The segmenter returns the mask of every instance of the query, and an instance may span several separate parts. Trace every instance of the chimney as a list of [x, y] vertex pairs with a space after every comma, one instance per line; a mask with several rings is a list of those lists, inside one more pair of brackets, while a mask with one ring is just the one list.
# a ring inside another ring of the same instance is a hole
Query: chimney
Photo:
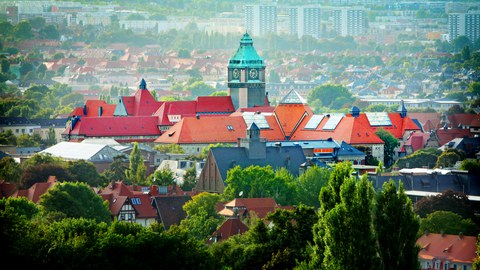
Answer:
[[461, 240], [463, 239], [463, 232], [459, 232], [458, 238]]
[[115, 187], [115, 180], [112, 180], [111, 183], [111, 189], [113, 190]]
[[151, 196], [155, 196], [158, 195], [158, 186], [156, 185], [152, 185], [151, 188], [150, 194]]

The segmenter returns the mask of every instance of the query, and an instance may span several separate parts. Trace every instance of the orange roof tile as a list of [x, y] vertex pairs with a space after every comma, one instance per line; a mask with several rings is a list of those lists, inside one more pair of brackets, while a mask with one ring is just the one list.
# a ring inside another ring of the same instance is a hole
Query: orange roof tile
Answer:
[[445, 261], [446, 260], [458, 263], [472, 263], [477, 258], [476, 247], [477, 238], [474, 236], [463, 236], [444, 234], [429, 233], [428, 235], [423, 235], [417, 240], [417, 244], [422, 248], [419, 253], [419, 258], [427, 260], [438, 259]]
[[310, 116], [314, 114], [313, 113], [308, 105], [304, 104], [280, 104], [275, 108], [274, 113], [283, 133], [286, 137], [290, 138], [296, 130], [299, 124], [304, 120], [306, 116]]
[[[244, 138], [246, 130], [246, 125], [242, 117], [231, 117], [227, 116], [209, 117], [200, 116], [199, 118], [193, 117], [185, 117], [177, 123], [155, 140], [156, 143], [169, 143], [167, 144], [175, 143], [179, 144], [186, 143], [236, 143], [239, 138]], [[231, 129], [228, 128], [230, 125]]]

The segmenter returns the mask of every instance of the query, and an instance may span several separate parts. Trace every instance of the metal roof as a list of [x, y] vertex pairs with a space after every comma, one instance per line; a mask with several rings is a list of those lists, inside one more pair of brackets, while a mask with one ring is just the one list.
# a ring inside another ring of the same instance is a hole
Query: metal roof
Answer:
[[251, 68], [265, 68], [264, 59], [259, 56], [257, 52], [253, 46], [253, 41], [249, 34], [245, 33], [242, 38], [240, 42], [240, 46], [235, 54], [229, 61], [228, 68], [235, 68], [233, 67], [242, 68], [248, 67]]

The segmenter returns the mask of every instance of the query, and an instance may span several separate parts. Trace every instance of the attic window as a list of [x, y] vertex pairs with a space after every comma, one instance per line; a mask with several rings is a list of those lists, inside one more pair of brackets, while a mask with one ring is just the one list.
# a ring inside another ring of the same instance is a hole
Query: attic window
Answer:
[[234, 130], [232, 126], [231, 125], [227, 125], [227, 129], [230, 131], [233, 131]]
[[138, 198], [131, 198], [131, 201], [133, 205], [140, 205], [141, 203], [140, 199]]

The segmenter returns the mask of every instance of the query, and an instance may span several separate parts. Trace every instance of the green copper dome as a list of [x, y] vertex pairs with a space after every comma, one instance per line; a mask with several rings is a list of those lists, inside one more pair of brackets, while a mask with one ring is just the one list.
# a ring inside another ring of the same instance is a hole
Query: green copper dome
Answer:
[[265, 66], [263, 59], [258, 54], [253, 46], [253, 41], [249, 34], [245, 33], [242, 38], [240, 42], [240, 46], [235, 54], [229, 61], [228, 68], [246, 68], [244, 67], [253, 68], [264, 68]]

